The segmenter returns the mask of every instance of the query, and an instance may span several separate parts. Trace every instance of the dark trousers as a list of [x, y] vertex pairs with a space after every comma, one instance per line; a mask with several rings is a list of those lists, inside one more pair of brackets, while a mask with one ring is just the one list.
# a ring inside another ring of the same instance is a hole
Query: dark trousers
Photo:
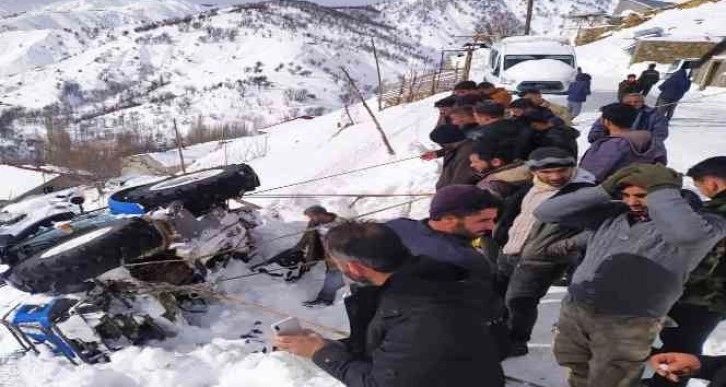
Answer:
[[494, 288], [496, 293], [504, 300], [509, 284], [510, 280], [521, 257], [502, 254], [497, 258], [497, 265]]
[[[661, 331], [660, 336], [663, 346], [658, 352], [681, 352], [695, 354], [701, 354], [703, 345], [708, 337], [720, 322], [726, 318], [723, 314], [712, 312], [706, 307], [701, 306], [677, 303], [669, 312], [669, 316], [678, 323], [678, 327], [669, 328], [665, 328]], [[685, 377], [683, 381], [677, 383], [673, 383], [655, 374], [649, 386], [660, 387], [686, 386], [688, 381]]]
[[521, 261], [516, 267], [512, 275], [507, 288], [505, 301], [509, 314], [510, 339], [514, 342], [529, 342], [538, 315], [538, 305], [540, 301], [546, 294], [553, 282], [562, 278], [569, 265], [563, 264], [538, 262], [534, 263]]
[[670, 101], [659, 97], [657, 100], [656, 105], [658, 113], [664, 115], [669, 122], [672, 118], [675, 110], [677, 106], [677, 101]]

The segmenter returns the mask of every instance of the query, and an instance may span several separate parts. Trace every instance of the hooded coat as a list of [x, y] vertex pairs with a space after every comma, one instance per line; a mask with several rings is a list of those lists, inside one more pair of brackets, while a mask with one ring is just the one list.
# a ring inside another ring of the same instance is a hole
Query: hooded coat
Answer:
[[658, 98], [660, 99], [671, 102], [679, 101], [687, 93], [691, 86], [691, 82], [685, 70], [684, 69], [680, 69], [675, 72], [659, 86], [661, 93]]
[[[652, 107], [647, 106], [643, 106], [640, 110], [635, 120], [630, 128], [634, 130], [643, 130], [651, 132], [653, 136], [661, 141], [665, 141], [668, 137], [669, 133], [669, 123], [665, 116]], [[592, 143], [597, 140], [607, 136], [607, 130], [603, 124], [601, 118], [598, 118], [593, 124], [588, 135], [588, 141]]]
[[410, 261], [396, 272], [380, 287], [369, 286], [356, 289], [345, 301], [350, 323], [350, 338], [340, 341], [332, 341], [315, 353], [312, 359], [316, 365], [349, 387], [418, 387], [479, 386], [504, 387], [504, 379], [496, 347], [487, 322], [489, 299], [494, 295], [489, 285], [471, 278], [467, 270], [424, 257], [412, 257]]
[[633, 221], [625, 204], [615, 201], [602, 186], [580, 189], [572, 193], [552, 198], [535, 209], [535, 215], [541, 222], [556, 223], [569, 227], [582, 227], [593, 232], [589, 238], [585, 257], [575, 273], [568, 291], [568, 299], [579, 305], [584, 305], [593, 308], [601, 315], [662, 318], [679, 298], [688, 275], [714, 246], [726, 236], [726, 219], [714, 214], [702, 213], [693, 209], [679, 189], [669, 188], [654, 189], [648, 192], [648, 220]]
[[667, 156], [666, 149], [662, 142], [654, 138], [650, 132], [644, 131], [627, 131], [617, 135], [612, 135], [595, 141], [582, 157], [580, 167], [595, 175], [597, 182], [602, 182], [613, 173], [626, 166], [635, 163], [655, 164], [656, 163], [667, 164]]
[[591, 93], [591, 76], [585, 73], [581, 73], [576, 76], [575, 82], [570, 84], [567, 93], [567, 100], [574, 102], [585, 102], [587, 98]]

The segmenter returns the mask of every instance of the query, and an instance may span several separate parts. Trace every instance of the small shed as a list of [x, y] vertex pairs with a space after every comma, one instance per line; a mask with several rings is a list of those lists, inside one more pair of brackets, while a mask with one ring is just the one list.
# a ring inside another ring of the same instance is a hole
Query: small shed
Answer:
[[709, 86], [726, 87], [726, 39], [725, 39], [715, 47], [704, 59], [705, 60], [694, 73], [694, 82], [698, 84], [700, 89], [704, 89]]
[[639, 39], [636, 42], [631, 61], [632, 63], [645, 62], [670, 63], [676, 60], [686, 58], [698, 58], [703, 56], [715, 47], [721, 39], [705, 36], [663, 36], [661, 37], [650, 37]]

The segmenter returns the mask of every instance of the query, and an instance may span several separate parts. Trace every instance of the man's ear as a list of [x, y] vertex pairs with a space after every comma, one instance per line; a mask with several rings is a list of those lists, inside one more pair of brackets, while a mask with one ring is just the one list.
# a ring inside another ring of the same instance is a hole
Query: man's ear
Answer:
[[601, 117], [601, 120], [602, 124], [607, 130], [609, 132], [611, 125], [612, 127], [612, 122], [604, 117]]
[[367, 278], [369, 269], [368, 267], [361, 263], [356, 261], [347, 261], [345, 262], [347, 270], [353, 277], [358, 278]]

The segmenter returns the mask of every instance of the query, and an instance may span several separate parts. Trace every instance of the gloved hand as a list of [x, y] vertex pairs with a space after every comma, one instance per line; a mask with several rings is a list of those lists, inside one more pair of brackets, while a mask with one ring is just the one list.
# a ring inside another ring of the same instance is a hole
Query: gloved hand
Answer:
[[622, 183], [622, 180], [627, 178], [638, 171], [641, 164], [633, 164], [620, 169], [617, 171], [601, 183], [601, 187], [611, 196], [614, 197], [617, 195]]
[[682, 176], [674, 170], [666, 167], [661, 164], [634, 164], [639, 167], [621, 180], [621, 184], [635, 185], [645, 189], [650, 193], [662, 189], [671, 188], [678, 189], [682, 189]]

